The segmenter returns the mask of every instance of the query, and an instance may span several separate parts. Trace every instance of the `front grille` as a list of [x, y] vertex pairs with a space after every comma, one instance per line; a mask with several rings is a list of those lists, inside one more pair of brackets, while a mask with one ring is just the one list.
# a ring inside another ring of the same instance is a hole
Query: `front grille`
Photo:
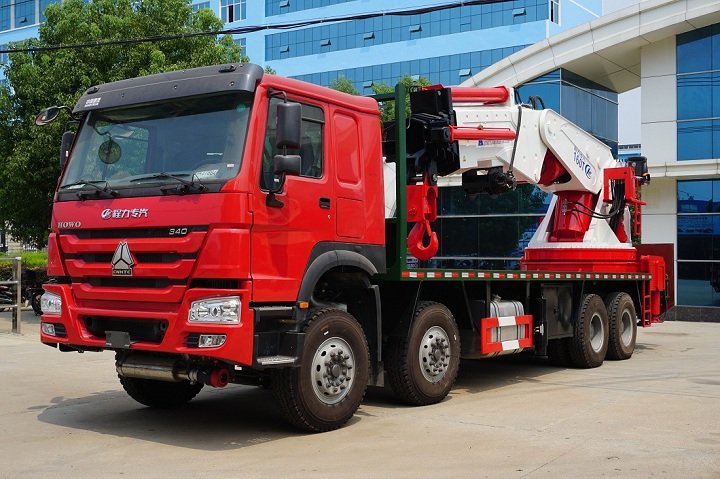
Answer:
[[[195, 259], [198, 255], [194, 253], [181, 254], [179, 253], [134, 253], [133, 256], [139, 263], [152, 263], [161, 264], [174, 263], [180, 260], [187, 259]], [[67, 254], [65, 259], [79, 259], [89, 263], [111, 263], [113, 255], [113, 253], [82, 253], [78, 254]]]
[[84, 318], [84, 324], [88, 331], [94, 336], [101, 339], [106, 339], [106, 331], [119, 331], [128, 333], [131, 341], [146, 342], [158, 344], [162, 342], [165, 332], [168, 327], [168, 321], [164, 320], [137, 319], [95, 316]]
[[202, 288], [225, 289], [235, 289], [239, 288], [239, 281], [231, 279], [222, 279], [200, 278], [196, 278], [191, 281], [190, 288]]
[[187, 335], [185, 342], [185, 346], [189, 348], [198, 348], [199, 341], [200, 335], [199, 333], [191, 333]]
[[[74, 236], [80, 239], [105, 239], [154, 238], [165, 238], [176, 237], [179, 235], [171, 235], [169, 226], [161, 228], [101, 229], [65, 230], [60, 230], [60, 235], [69, 235]], [[208, 226], [191, 226], [187, 227], [187, 234], [194, 232], [208, 232]], [[177, 230], [179, 228], [171, 228]]]
[[116, 277], [94, 277], [85, 279], [73, 278], [73, 283], [87, 283], [94, 287], [107, 287], [130, 288], [150, 288], [161, 289], [176, 285], [184, 285], [188, 282], [184, 279], [178, 280], [172, 280], [165, 278], [150, 278]]
[[67, 337], [67, 333], [66, 328], [64, 324], [57, 323], [53, 323], [55, 331], [55, 336], [58, 337]]

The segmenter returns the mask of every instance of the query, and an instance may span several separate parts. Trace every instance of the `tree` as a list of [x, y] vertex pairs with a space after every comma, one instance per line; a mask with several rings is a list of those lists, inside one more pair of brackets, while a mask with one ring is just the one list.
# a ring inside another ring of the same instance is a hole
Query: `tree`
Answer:
[[[59, 142], [64, 125], [60, 120], [43, 128], [35, 127], [33, 122], [38, 110], [51, 105], [73, 105], [86, 89], [96, 84], [149, 74], [213, 64], [248, 60], [229, 36], [204, 35], [185, 39], [30, 52], [10, 53], [11, 63], [4, 67], [8, 85], [0, 89], [0, 215], [4, 216], [12, 235], [23, 242], [41, 246], [46, 242], [50, 217], [52, 197], [59, 173]], [[186, 0], [144, 0], [140, 2], [128, 0], [66, 0], [49, 6], [45, 11], [47, 21], [39, 28], [39, 38], [12, 44], [14, 49], [104, 41], [199, 32], [217, 32], [224, 24], [207, 8], [194, 13]]]
[[354, 95], [360, 95], [359, 91], [355, 87], [352, 81], [347, 78], [343, 76], [341, 76], [331, 81], [330, 88], [342, 92]]
[[[426, 77], [419, 77], [415, 81], [410, 75], [406, 74], [397, 82], [403, 84], [408, 92], [412, 86], [428, 86], [432, 84]], [[395, 101], [380, 104], [382, 119], [384, 121], [394, 120], [395, 116]], [[393, 86], [390, 86], [385, 83], [379, 83], [372, 86], [373, 92], [376, 94], [382, 94], [393, 93], [395, 90]], [[410, 115], [410, 107], [409, 94], [406, 97], [406, 113]]]

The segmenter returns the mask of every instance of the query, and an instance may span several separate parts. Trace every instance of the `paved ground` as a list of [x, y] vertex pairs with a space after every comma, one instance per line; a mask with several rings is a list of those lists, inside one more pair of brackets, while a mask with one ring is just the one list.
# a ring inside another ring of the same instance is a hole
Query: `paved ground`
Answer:
[[[24, 335], [0, 334], [0, 375], [3, 393], [0, 405], [0, 478], [43, 477], [95, 478], [100, 477], [312, 477], [353, 478], [405, 477], [514, 478], [615, 477], [718, 478], [720, 469], [720, 324], [668, 322], [640, 332], [637, 352], [630, 361], [610, 362], [595, 370], [558, 369], [526, 360], [464, 362], [456, 388], [442, 404], [423, 408], [398, 407], [384, 391], [371, 391], [356, 416], [343, 430], [317, 435], [304, 435], [291, 430], [278, 418], [270, 391], [233, 385], [223, 390], [205, 389], [194, 402], [177, 411], [153, 411], [139, 406], [126, 396], [116, 380], [111, 353], [61, 353], [37, 342], [37, 322], [31, 312], [25, 315]], [[8, 314], [0, 313], [0, 331], [9, 331]]]

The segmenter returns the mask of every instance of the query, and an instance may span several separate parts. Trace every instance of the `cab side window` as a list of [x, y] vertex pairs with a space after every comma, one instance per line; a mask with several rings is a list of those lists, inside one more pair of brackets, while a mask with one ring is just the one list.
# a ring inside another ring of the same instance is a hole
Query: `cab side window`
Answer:
[[264, 143], [260, 183], [261, 189], [267, 190], [272, 183], [280, 180], [273, 173], [273, 157], [278, 154], [301, 155], [301, 177], [318, 178], [323, 177], [324, 151], [323, 139], [324, 121], [324, 114], [322, 108], [302, 103], [301, 144], [299, 149], [289, 149], [285, 152], [276, 147], [277, 105], [284, 100], [277, 98], [272, 98], [269, 103], [268, 119]]

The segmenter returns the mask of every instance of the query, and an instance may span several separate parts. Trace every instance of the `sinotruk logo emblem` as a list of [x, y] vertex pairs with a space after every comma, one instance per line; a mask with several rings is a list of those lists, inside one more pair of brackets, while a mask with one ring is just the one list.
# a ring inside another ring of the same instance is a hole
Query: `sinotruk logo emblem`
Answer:
[[111, 261], [112, 267], [112, 276], [132, 276], [133, 272], [132, 268], [135, 264], [135, 262], [128, 246], [127, 242], [122, 242], [118, 244]]

